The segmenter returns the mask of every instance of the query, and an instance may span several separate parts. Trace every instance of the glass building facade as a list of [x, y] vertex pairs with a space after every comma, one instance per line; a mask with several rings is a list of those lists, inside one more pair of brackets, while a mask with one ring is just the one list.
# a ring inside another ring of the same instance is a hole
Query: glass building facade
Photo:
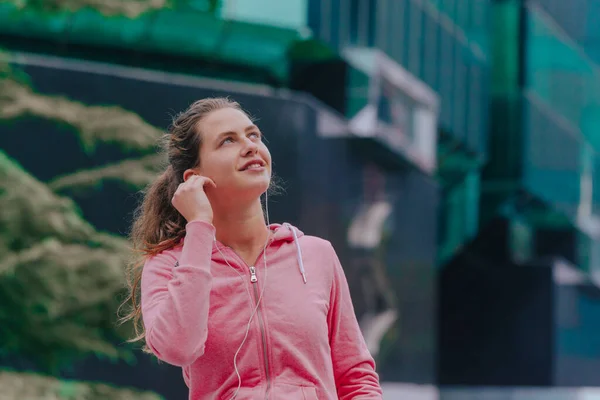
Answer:
[[581, 253], [569, 259], [586, 271], [591, 268], [597, 253], [594, 243], [598, 237], [599, 225], [597, 217], [600, 204], [600, 173], [600, 136], [596, 133], [600, 127], [600, 70], [589, 47], [595, 38], [588, 21], [592, 17], [579, 14], [590, 8], [593, 2], [581, 1], [567, 4], [548, 0], [509, 0], [495, 2], [493, 27], [495, 59], [503, 61], [494, 64], [492, 97], [491, 154], [485, 178], [488, 191], [485, 196], [494, 196], [504, 202], [518, 186], [545, 204], [548, 208], [563, 215], [562, 230], [567, 221], [583, 233], [580, 240]]
[[441, 99], [440, 124], [443, 129], [465, 144], [469, 151], [484, 156], [487, 144], [487, 109], [489, 90], [489, 46], [487, 30], [490, 18], [490, 2], [486, 0], [473, 0], [467, 1], [447, 0], [310, 0], [308, 24], [316, 37], [339, 49], [351, 47], [369, 47], [379, 49], [439, 94]]
[[600, 125], [600, 68], [596, 63], [593, 48], [594, 36], [585, 11], [595, 2], [577, 1], [577, 5], [547, 0], [527, 1], [525, 9], [525, 29], [526, 41], [523, 66], [524, 70], [524, 90], [523, 115], [524, 130], [528, 135], [526, 164], [531, 165], [526, 178], [542, 197], [568, 213], [571, 217], [590, 218], [589, 214], [597, 214], [600, 203], [600, 177], [596, 170], [600, 163], [600, 136], [598, 132]]
[[[491, 0], [309, 0], [308, 24], [314, 36], [345, 54], [350, 49], [376, 48], [438, 95], [436, 121], [437, 141], [433, 152], [437, 151], [435, 174], [442, 188], [442, 196], [439, 217], [440, 226], [438, 263], [441, 265], [460, 250], [465, 243], [476, 235], [479, 223], [479, 208], [480, 168], [487, 158], [489, 117], [491, 44], [490, 40]], [[364, 97], [372, 94], [363, 88]], [[420, 131], [415, 136], [424, 136]]]

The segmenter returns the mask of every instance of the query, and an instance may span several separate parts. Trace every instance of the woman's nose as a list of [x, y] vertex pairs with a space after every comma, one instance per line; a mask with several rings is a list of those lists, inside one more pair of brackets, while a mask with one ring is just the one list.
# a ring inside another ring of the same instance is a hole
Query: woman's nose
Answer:
[[248, 155], [257, 153], [258, 149], [258, 144], [253, 141], [249, 139], [245, 139], [245, 145], [243, 149], [243, 155]]

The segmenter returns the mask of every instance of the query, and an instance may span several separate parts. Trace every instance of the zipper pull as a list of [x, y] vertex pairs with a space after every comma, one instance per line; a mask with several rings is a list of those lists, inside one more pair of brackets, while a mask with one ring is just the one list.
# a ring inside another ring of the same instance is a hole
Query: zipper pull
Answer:
[[251, 277], [250, 281], [253, 283], [257, 282], [256, 270], [254, 266], [251, 266], [250, 269]]

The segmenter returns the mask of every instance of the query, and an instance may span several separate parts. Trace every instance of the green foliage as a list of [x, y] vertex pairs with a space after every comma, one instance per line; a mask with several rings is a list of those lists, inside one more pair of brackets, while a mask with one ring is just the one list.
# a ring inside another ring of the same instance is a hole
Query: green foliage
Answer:
[[0, 246], [2, 257], [0, 261], [0, 341], [3, 353], [18, 354], [45, 368], [55, 370], [79, 357], [95, 354], [111, 357], [125, 356], [113, 345], [117, 332], [115, 325], [116, 313], [123, 290], [124, 268], [130, 254], [126, 240], [98, 232], [81, 217], [75, 205], [70, 199], [57, 196], [43, 184], [29, 175], [5, 154], [0, 151]]
[[[0, 356], [9, 355], [27, 360], [51, 373], [86, 356], [95, 355], [101, 358], [133, 357], [128, 348], [114, 345], [132, 334], [129, 326], [117, 327], [117, 310], [124, 293], [124, 267], [131, 255], [126, 239], [96, 231], [81, 215], [75, 203], [69, 198], [59, 196], [49, 187], [38, 181], [0, 149]], [[69, 126], [80, 139], [83, 151], [92, 152], [98, 143], [112, 143], [138, 154], [151, 154], [162, 132], [144, 121], [136, 114], [114, 106], [89, 106], [61, 96], [47, 96], [35, 92], [27, 75], [11, 66], [7, 55], [0, 50], [0, 120], [9, 121], [29, 116], [42, 118]], [[45, 376], [0, 370], [0, 398], [8, 400], [52, 400], [56, 399], [85, 400], [113, 399], [118, 400], [159, 400], [160, 396], [100, 384], [59, 380]], [[142, 187], [153, 178], [161, 157], [152, 155], [60, 177], [53, 182], [53, 189], [63, 192], [88, 188], [107, 179], [118, 179], [136, 188]], [[72, 12], [85, 8], [93, 8], [108, 16], [122, 15], [132, 18], [153, 10], [172, 6], [173, 0], [7, 0], [18, 7], [53, 13]]]
[[50, 377], [35, 374], [6, 371], [0, 371], [0, 391], [2, 400], [119, 400], [161, 400], [163, 397], [147, 392], [142, 392], [129, 389], [121, 389], [112, 387], [108, 385], [96, 383], [79, 382], [60, 380]]
[[5, 255], [7, 251], [21, 251], [37, 244], [42, 240], [52, 238], [64, 243], [88, 244], [97, 234], [92, 226], [82, 219], [74, 202], [67, 198], [58, 197], [43, 184], [30, 175], [4, 153], [0, 151], [0, 248]]
[[82, 150], [89, 153], [94, 152], [98, 144], [116, 144], [125, 152], [132, 151], [139, 154], [151, 153], [151, 155], [136, 159], [131, 159], [86, 171], [82, 170], [72, 174], [67, 174], [54, 180], [51, 186], [57, 190], [73, 189], [75, 190], [93, 188], [106, 179], [120, 180], [133, 189], [141, 189], [154, 178], [159, 168], [164, 165], [164, 160], [154, 154], [158, 141], [163, 134], [161, 130], [147, 123], [136, 114], [117, 106], [89, 106], [62, 96], [48, 96], [37, 93], [31, 87], [28, 76], [10, 66], [8, 55], [0, 50], [0, 120], [10, 121], [29, 116], [41, 118], [71, 127], [81, 143]]
[[134, 18], [146, 12], [159, 9], [172, 7], [173, 0], [4, 0], [13, 4], [19, 8], [35, 9], [50, 12], [73, 12], [85, 8], [91, 8], [99, 11], [108, 16], [117, 15], [123, 15]]
[[[124, 292], [123, 269], [130, 255], [126, 240], [97, 232], [81, 215], [75, 203], [70, 198], [57, 196], [51, 188], [38, 181], [0, 151], [0, 278], [0, 341], [3, 345], [0, 353], [18, 354], [32, 360], [41, 367], [54, 371], [75, 359], [91, 354], [113, 358], [131, 355], [113, 346], [114, 338], [121, 334], [120, 342], [131, 333], [129, 327], [115, 327], [116, 313]], [[60, 96], [44, 96], [32, 90], [27, 77], [11, 67], [4, 54], [0, 52], [0, 118], [8, 121], [27, 116], [34, 116], [71, 126], [82, 142], [82, 151], [93, 151], [98, 143], [114, 143], [124, 150], [132, 150], [139, 154], [153, 151], [163, 132], [144, 122], [138, 115], [116, 107], [89, 106]], [[119, 180], [138, 190], [155, 177], [157, 167], [162, 166], [160, 156], [152, 155], [109, 165], [89, 171], [82, 170], [61, 177], [53, 182], [53, 188], [64, 193], [90, 189], [107, 179]]]
[[106, 181], [116, 181], [123, 185], [127, 188], [136, 191], [142, 189], [156, 178], [157, 174], [167, 161], [162, 154], [157, 155], [153, 154], [141, 158], [133, 159], [129, 159], [111, 164], [106, 166], [85, 170], [81, 170], [74, 173], [62, 176], [55, 179], [48, 183], [49, 187], [56, 192], [60, 193], [73, 194], [93, 189], [102, 190], [102, 184]]
[[7, 74], [4, 79], [0, 74], [0, 119], [11, 120], [27, 116], [35, 116], [73, 127], [78, 134], [84, 151], [93, 152], [97, 143], [117, 143], [125, 150], [153, 150], [162, 133], [160, 130], [146, 123], [137, 114], [129, 112], [118, 106], [88, 106], [61, 96], [48, 96], [35, 93], [29, 86]]

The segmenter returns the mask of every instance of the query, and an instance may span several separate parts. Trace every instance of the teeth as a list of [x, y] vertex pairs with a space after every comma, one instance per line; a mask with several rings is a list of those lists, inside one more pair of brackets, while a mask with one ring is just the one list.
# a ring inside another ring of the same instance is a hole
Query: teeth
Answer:
[[258, 168], [262, 167], [262, 165], [258, 163], [254, 163], [250, 165], [245, 169], [251, 169]]

